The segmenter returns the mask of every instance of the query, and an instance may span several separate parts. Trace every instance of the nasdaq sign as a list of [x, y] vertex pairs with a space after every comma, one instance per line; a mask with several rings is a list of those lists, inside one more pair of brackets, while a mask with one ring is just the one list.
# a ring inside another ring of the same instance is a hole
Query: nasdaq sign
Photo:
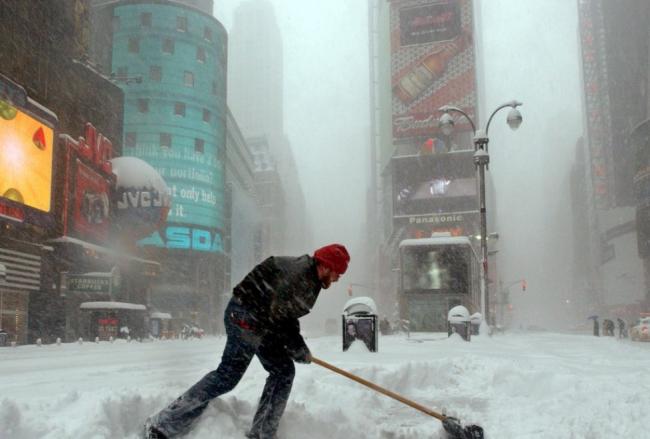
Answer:
[[148, 237], [138, 242], [140, 246], [153, 246], [171, 249], [190, 250], [218, 253], [223, 253], [223, 244], [221, 232], [217, 230], [196, 227], [178, 226], [169, 226], [164, 229], [161, 234], [158, 230]]

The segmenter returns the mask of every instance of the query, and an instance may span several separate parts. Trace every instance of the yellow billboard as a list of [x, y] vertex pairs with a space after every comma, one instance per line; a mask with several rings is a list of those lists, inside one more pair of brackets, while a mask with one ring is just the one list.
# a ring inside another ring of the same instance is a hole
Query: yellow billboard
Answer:
[[53, 129], [6, 101], [0, 100], [0, 196], [47, 213], [51, 210], [52, 172], [53, 158]]

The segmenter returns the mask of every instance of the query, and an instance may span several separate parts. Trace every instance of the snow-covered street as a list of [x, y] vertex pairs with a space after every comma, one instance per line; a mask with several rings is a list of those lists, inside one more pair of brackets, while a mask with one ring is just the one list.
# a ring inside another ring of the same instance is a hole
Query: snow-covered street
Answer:
[[[438, 333], [417, 333], [409, 339], [402, 335], [381, 337], [379, 353], [370, 353], [357, 341], [348, 352], [342, 352], [339, 336], [306, 338], [314, 355], [435, 410], [455, 415], [465, 422], [484, 426], [487, 438], [591, 439], [647, 436], [646, 421], [650, 404], [650, 344], [620, 341], [610, 337], [524, 332], [486, 337], [474, 337], [470, 343]], [[0, 439], [137, 438], [145, 417], [163, 407], [217, 364], [226, 338], [183, 341], [179, 340], [142, 343], [125, 341], [8, 348], [0, 348]], [[280, 437], [286, 439], [389, 438], [393, 439], [444, 438], [441, 422], [314, 364], [298, 365], [293, 391], [281, 424]], [[266, 374], [256, 359], [236, 389], [210, 405], [188, 438], [243, 438], [251, 420]]]

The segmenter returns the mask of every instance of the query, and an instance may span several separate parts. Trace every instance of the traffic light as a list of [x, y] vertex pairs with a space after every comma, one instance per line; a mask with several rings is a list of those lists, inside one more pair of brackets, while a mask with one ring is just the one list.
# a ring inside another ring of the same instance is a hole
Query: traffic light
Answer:
[[521, 288], [523, 292], [525, 292], [527, 287], [527, 283], [525, 279], [524, 278], [521, 282]]

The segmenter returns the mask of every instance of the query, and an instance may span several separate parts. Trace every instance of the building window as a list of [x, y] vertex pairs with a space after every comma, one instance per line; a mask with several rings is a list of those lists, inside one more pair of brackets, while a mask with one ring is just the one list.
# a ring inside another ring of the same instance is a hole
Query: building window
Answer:
[[115, 32], [119, 31], [120, 27], [120, 17], [118, 16], [113, 16], [112, 19], [112, 24], [113, 32]]
[[203, 36], [206, 41], [212, 42], [212, 31], [209, 27], [205, 27]]
[[223, 163], [225, 162], [225, 148], [221, 147], [219, 147], [217, 153], [217, 157], [220, 162]]
[[173, 39], [172, 39], [167, 38], [163, 40], [162, 51], [165, 53], [173, 54], [174, 52], [174, 48], [175, 44]]
[[170, 133], [161, 133], [160, 136], [160, 146], [163, 148], [171, 148], [171, 145], [172, 137]]
[[131, 53], [138, 53], [140, 48], [139, 47], [139, 39], [135, 38], [129, 38], [128, 41], [128, 51]]
[[127, 132], [125, 135], [125, 146], [128, 147], [135, 147], [136, 145], [137, 140], [137, 136], [135, 132]]
[[184, 85], [188, 87], [194, 87], [194, 77], [193, 73], [189, 71], [185, 71], [184, 74]]
[[204, 141], [203, 139], [195, 138], [195, 152], [203, 154], [204, 152]]
[[141, 113], [145, 113], [149, 111], [149, 100], [147, 99], [138, 99], [137, 101], [138, 111]]
[[203, 120], [204, 122], [208, 122], [210, 121], [211, 113], [209, 110], [205, 109], [203, 109]]
[[217, 83], [216, 81], [212, 81], [212, 93], [213, 95], [217, 95]]
[[162, 78], [162, 70], [161, 66], [150, 66], [150, 79], [155, 82], [160, 82]]
[[177, 30], [183, 32], [187, 32], [188, 26], [187, 17], [179, 16], [177, 16], [176, 19]]
[[150, 28], [152, 25], [152, 14], [149, 12], [142, 12], [140, 16], [140, 22], [142, 27]]
[[196, 57], [199, 62], [205, 62], [206, 60], [206, 55], [205, 48], [201, 47], [198, 47], [197, 50]]
[[180, 116], [184, 117], [185, 115], [186, 108], [185, 104], [180, 102], [176, 102], [174, 106], [174, 114]]

